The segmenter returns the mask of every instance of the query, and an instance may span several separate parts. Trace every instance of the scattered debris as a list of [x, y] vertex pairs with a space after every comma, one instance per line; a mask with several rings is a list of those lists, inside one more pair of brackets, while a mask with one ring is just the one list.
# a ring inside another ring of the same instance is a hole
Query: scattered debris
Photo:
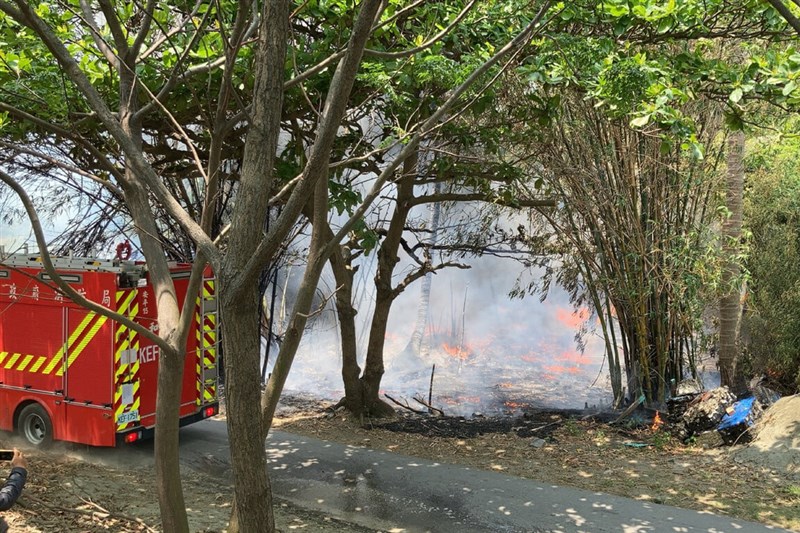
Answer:
[[404, 404], [395, 399], [391, 396], [387, 394], [384, 394], [385, 397], [395, 404], [407, 410], [417, 414], [426, 414], [426, 411], [415, 409], [410, 406], [406, 400], [406, 404]]
[[430, 403], [426, 402], [418, 396], [413, 397], [413, 400], [422, 405], [427, 408], [427, 411], [430, 415], [435, 413], [440, 416], [445, 416], [444, 411], [435, 407], [433, 407]]
[[762, 407], [758, 399], [754, 397], [750, 397], [734, 403], [723, 418], [717, 429], [724, 442], [729, 445], [748, 442], [751, 440], [750, 430], [761, 416], [763, 412]]
[[690, 404], [699, 395], [696, 393], [691, 393], [673, 397], [667, 400], [667, 413], [666, 418], [668, 423], [672, 425], [683, 425], [683, 417]]
[[395, 432], [418, 434], [430, 437], [446, 437], [469, 438], [487, 434], [506, 433], [513, 433], [522, 438], [534, 438], [546, 441], [556, 430], [568, 421], [588, 420], [600, 415], [590, 415], [578, 416], [584, 411], [568, 410], [537, 410], [526, 412], [523, 416], [513, 417], [474, 417], [430, 416], [425, 413], [414, 414], [402, 412], [399, 419], [371, 424], [370, 429], [384, 429]]
[[689, 437], [697, 433], [714, 429], [718, 426], [730, 406], [736, 401], [735, 395], [725, 386], [702, 393], [694, 399], [686, 410], [683, 416], [683, 420], [686, 428], [686, 436]]
[[778, 393], [762, 384], [761, 378], [750, 382], [750, 396], [737, 401], [736, 396], [725, 386], [699, 393], [693, 391], [690, 385], [676, 388], [684, 393], [667, 400], [666, 418], [672, 433], [685, 441], [691, 437], [715, 430], [722, 439], [722, 444], [731, 445], [745, 443], [751, 439], [751, 430], [762, 415], [765, 408], [777, 401], [781, 397]]
[[543, 439], [539, 438], [535, 438], [530, 443], [531, 447], [537, 448], [537, 449], [542, 447], [546, 445], [547, 442]]

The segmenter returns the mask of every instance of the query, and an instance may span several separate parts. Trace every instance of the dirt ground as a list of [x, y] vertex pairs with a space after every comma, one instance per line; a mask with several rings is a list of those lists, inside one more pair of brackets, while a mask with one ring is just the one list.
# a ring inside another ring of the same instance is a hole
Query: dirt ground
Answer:
[[[59, 444], [46, 451], [23, 448], [15, 436], [0, 432], [0, 448], [21, 447], [29, 462], [29, 477], [21, 498], [11, 510], [2, 513], [13, 533], [108, 533], [161, 532], [154, 473], [151, 467], [122, 455], [122, 460], [117, 460], [111, 449], [102, 460], [94, 453], [86, 454], [83, 447]], [[219, 478], [188, 468], [182, 468], [182, 480], [191, 532], [200, 533], [224, 532], [230, 515], [232, 488]], [[275, 496], [276, 527], [282, 532], [299, 531], [327, 533], [367, 533], [371, 531], [319, 513], [299, 508]], [[8, 470], [8, 463], [0, 463], [0, 477], [4, 478]]]
[[[762, 437], [749, 446], [723, 447], [715, 433], [704, 434], [686, 446], [661, 429], [654, 430], [649, 424], [629, 422], [614, 425], [579, 412], [537, 412], [521, 417], [459, 419], [401, 413], [394, 421], [357, 421], [329, 409], [330, 403], [287, 399], [275, 423], [276, 429], [333, 441], [502, 472], [528, 478], [757, 521], [791, 529], [800, 529], [800, 479], [798, 453], [800, 396], [783, 399], [762, 418], [769, 422], [761, 430]], [[119, 464], [87, 459], [77, 450], [59, 447], [48, 452], [28, 451], [31, 470], [24, 496], [12, 510], [4, 514], [14, 533], [160, 531], [154, 477], [151, 468], [133, 463]], [[186, 468], [183, 479], [192, 532], [223, 531], [230, 509], [230, 487], [206, 475]], [[276, 522], [282, 531], [355, 532], [366, 530], [277, 501]], [[7, 434], [0, 434], [0, 448], [14, 444]]]

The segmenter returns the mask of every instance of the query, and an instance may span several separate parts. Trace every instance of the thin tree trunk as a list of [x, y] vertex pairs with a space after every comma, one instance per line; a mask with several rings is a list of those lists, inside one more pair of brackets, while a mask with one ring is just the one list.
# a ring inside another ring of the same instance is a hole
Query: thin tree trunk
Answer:
[[[189, 529], [180, 473], [178, 424], [183, 371], [183, 355], [185, 351], [186, 332], [180, 331], [181, 302], [177, 302], [177, 296], [162, 247], [155, 237], [158, 233], [148, 194], [135, 170], [127, 162], [121, 186], [125, 192], [126, 203], [137, 228], [139, 238], [148, 266], [150, 281], [156, 295], [159, 335], [170, 344], [171, 350], [163, 350], [159, 362], [157, 377], [156, 417], [154, 440], [155, 469], [162, 526], [164, 530], [179, 533], [188, 533]], [[119, 113], [120, 125], [140, 152], [142, 149], [142, 128], [136, 116], [139, 90], [135, 76], [135, 58], [125, 43], [118, 43], [122, 55], [118, 69], [120, 84]]]
[[309, 317], [314, 296], [326, 259], [322, 254], [328, 241], [326, 237], [328, 206], [328, 180], [325, 176], [317, 181], [313, 198], [313, 226], [307, 266], [297, 295], [289, 325], [286, 331], [265, 392], [261, 398], [261, 425], [266, 430], [271, 427], [276, 407], [301, 340], [303, 332]]
[[[361, 408], [363, 404], [362, 391], [359, 379], [361, 370], [358, 364], [358, 352], [355, 319], [357, 312], [352, 303], [353, 277], [355, 273], [348, 257], [349, 251], [346, 247], [341, 247], [339, 251], [333, 253], [330, 260], [336, 284], [336, 308], [340, 332], [340, 341], [342, 353], [342, 376], [345, 392], [346, 409], [356, 414], [361, 414]], [[331, 231], [330, 238], [334, 237]]]
[[743, 159], [745, 139], [744, 131], [735, 131], [730, 134], [727, 145], [727, 186], [726, 205], [730, 214], [724, 223], [722, 229], [724, 264], [722, 274], [723, 295], [720, 300], [719, 361], [721, 384], [735, 388], [735, 373], [738, 348], [738, 337], [741, 311], [739, 278], [740, 268], [734, 256], [737, 250], [742, 228], [742, 203], [744, 180], [744, 166]]
[[[419, 299], [415, 326], [410, 339], [409, 344], [406, 350], [417, 356], [427, 355], [423, 353], [423, 341], [425, 333], [429, 323], [430, 313], [430, 301], [433, 273], [428, 272], [421, 281]], [[435, 246], [438, 239], [438, 234], [439, 222], [441, 211], [441, 203], [437, 202], [430, 206], [431, 211], [429, 219], [429, 227], [431, 232], [431, 236], [427, 245], [425, 253], [425, 260], [431, 261], [430, 247]], [[438, 194], [441, 190], [442, 185], [439, 181], [434, 186], [434, 194]]]
[[[342, 356], [342, 376], [345, 392], [344, 402], [347, 409], [357, 415], [361, 414], [363, 404], [361, 384], [359, 380], [361, 369], [358, 363], [358, 348], [355, 319], [357, 311], [353, 306], [352, 300], [355, 271], [350, 256], [350, 249], [346, 246], [339, 246], [338, 250], [334, 251], [329, 258], [329, 263], [334, 276], [336, 286], [335, 297], [336, 310], [340, 335], [340, 345]], [[334, 234], [327, 220], [319, 220], [314, 223], [321, 223], [325, 226], [319, 229], [323, 234], [323, 239], [327, 242], [334, 240]], [[306, 211], [306, 215], [310, 220], [313, 215], [310, 206]]]

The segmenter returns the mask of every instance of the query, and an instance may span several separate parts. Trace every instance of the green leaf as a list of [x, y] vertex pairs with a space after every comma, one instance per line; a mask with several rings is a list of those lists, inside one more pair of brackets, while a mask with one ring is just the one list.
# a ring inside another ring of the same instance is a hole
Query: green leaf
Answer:
[[725, 113], [725, 124], [730, 130], [737, 131], [744, 129], [744, 123], [742, 117], [737, 113], [731, 113]]
[[690, 152], [693, 158], [697, 160], [704, 160], [704, 149], [701, 143], [695, 142], [691, 142], [690, 145]]
[[732, 92], [729, 97], [729, 100], [733, 103], [738, 103], [741, 99], [743, 96], [743, 92], [741, 88], [737, 88], [732, 91]]
[[647, 115], [642, 115], [630, 121], [630, 126], [634, 128], [639, 128], [643, 127], [649, 123], [651, 117], [648, 113]]

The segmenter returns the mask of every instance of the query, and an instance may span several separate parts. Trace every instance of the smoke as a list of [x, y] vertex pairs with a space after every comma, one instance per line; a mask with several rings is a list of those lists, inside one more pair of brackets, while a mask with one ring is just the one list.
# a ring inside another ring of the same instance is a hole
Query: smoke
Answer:
[[[553, 287], [544, 303], [537, 298], [512, 299], [508, 296], [521, 270], [519, 263], [494, 257], [468, 259], [471, 269], [445, 269], [435, 274], [432, 280], [428, 323], [418, 357], [410, 357], [407, 350], [418, 312], [421, 282], [413, 283], [394, 303], [385, 340], [384, 356], [386, 371], [382, 383], [382, 392], [407, 402], [414, 408], [425, 409], [412, 398], [416, 396], [428, 402], [432, 367], [436, 364], [432, 390], [432, 404], [449, 415], [498, 414], [529, 406], [571, 408], [611, 405], [612, 396], [605, 366], [602, 337], [592, 331], [595, 319], [584, 309], [573, 309], [565, 292]], [[333, 308], [331, 303], [310, 322], [286, 385], [287, 391], [311, 393], [334, 401], [342, 396], [340, 341]], [[368, 257], [361, 263], [356, 282], [359, 356], [362, 367], [374, 297], [369, 290], [374, 276], [374, 258]], [[579, 351], [575, 336], [588, 325], [584, 351]], [[326, 272], [320, 291], [329, 294], [334, 285]], [[272, 360], [278, 350], [272, 347]]]

